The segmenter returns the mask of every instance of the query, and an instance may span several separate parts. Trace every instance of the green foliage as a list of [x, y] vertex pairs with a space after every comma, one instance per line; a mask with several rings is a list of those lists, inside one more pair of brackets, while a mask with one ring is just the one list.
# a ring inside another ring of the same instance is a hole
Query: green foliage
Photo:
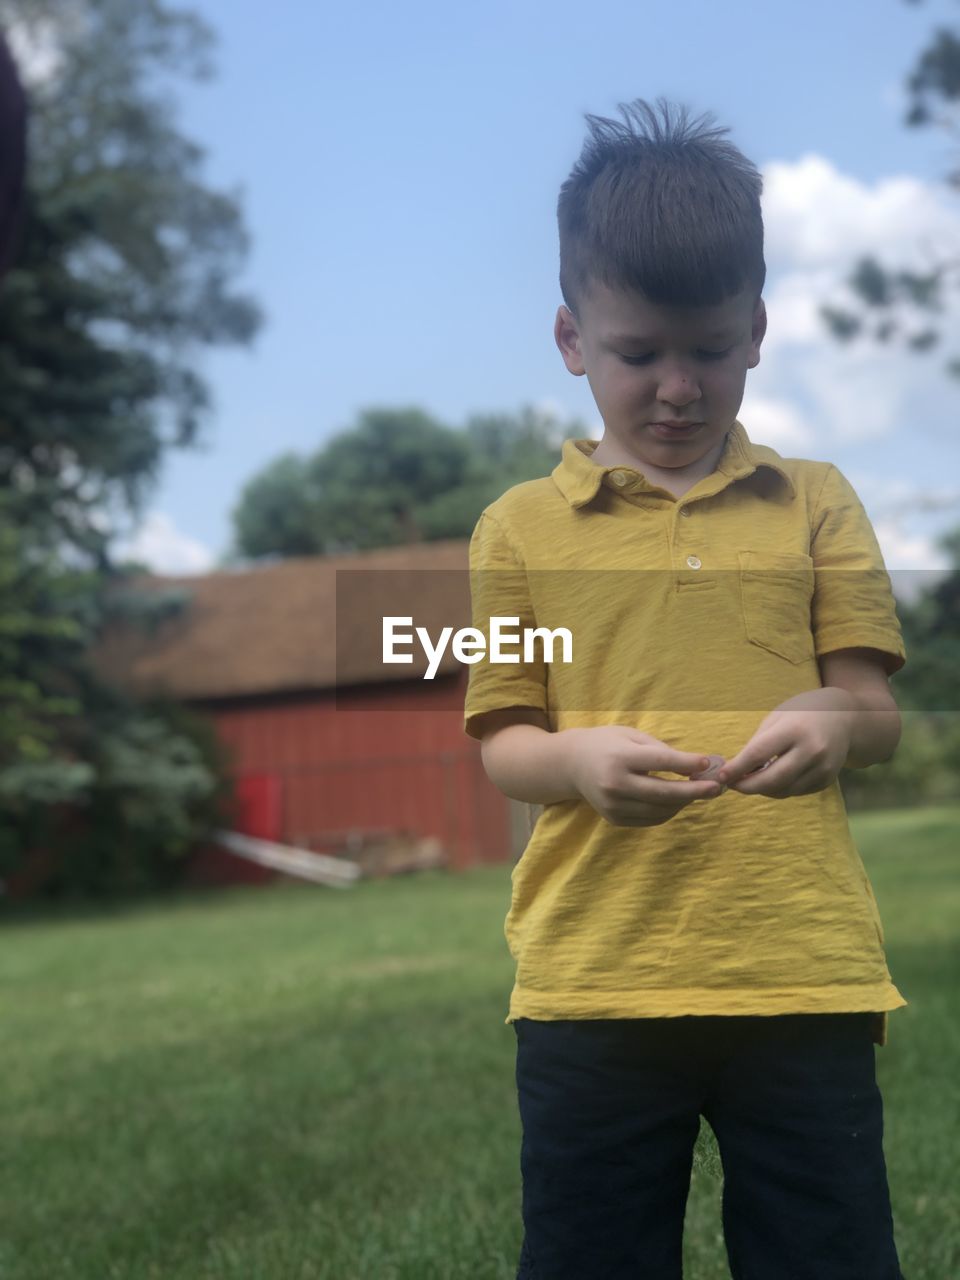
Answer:
[[933, 585], [926, 586], [912, 605], [901, 604], [898, 608], [908, 660], [906, 666], [893, 680], [901, 708], [905, 710], [960, 714], [960, 528], [955, 528], [939, 536], [938, 545], [950, 555], [952, 568]]
[[109, 692], [94, 678], [86, 657], [111, 610], [150, 616], [179, 605], [112, 590], [130, 574], [111, 565], [108, 549], [118, 511], [138, 515], [169, 448], [195, 443], [210, 396], [194, 365], [201, 347], [250, 341], [261, 322], [257, 304], [231, 287], [248, 247], [238, 200], [203, 184], [203, 151], [178, 131], [168, 77], [208, 75], [212, 33], [195, 14], [152, 0], [0, 0], [0, 22], [47, 54], [49, 73], [28, 85], [31, 110], [25, 221], [19, 255], [0, 292], [0, 694], [5, 702], [0, 731], [0, 873], [14, 875], [41, 849], [58, 868], [47, 884], [50, 892], [99, 891], [162, 880], [210, 822], [222, 784], [217, 751], [171, 708], [145, 708]]
[[938, 543], [952, 556], [952, 569], [933, 585], [925, 588], [914, 603], [898, 605], [907, 656], [906, 666], [892, 678], [891, 686], [901, 711], [902, 735], [892, 761], [863, 770], [842, 771], [840, 781], [849, 808], [885, 807], [953, 801], [960, 793], [960, 527], [941, 536]]
[[306, 462], [294, 453], [286, 453], [269, 464], [247, 484], [233, 513], [233, 519], [238, 543], [252, 556], [268, 555], [293, 556], [313, 553], [312, 529], [320, 501], [320, 494]]
[[236, 553], [246, 557], [322, 554], [469, 536], [482, 509], [515, 483], [549, 474], [559, 460], [560, 443], [565, 436], [586, 434], [579, 421], [562, 424], [549, 415], [525, 406], [518, 415], [473, 415], [462, 429], [453, 429], [415, 408], [370, 408], [361, 412], [357, 425], [335, 436], [310, 459], [284, 454], [248, 482], [233, 513]]
[[39, 850], [52, 855], [52, 871], [37, 887], [45, 894], [106, 892], [168, 882], [174, 875], [173, 860], [181, 857], [220, 820], [219, 807], [226, 797], [225, 761], [210, 730], [186, 712], [160, 702], [140, 706], [98, 683], [86, 666], [87, 649], [104, 622], [122, 610], [130, 620], [147, 626], [182, 604], [182, 595], [160, 597], [145, 611], [145, 595], [105, 589], [101, 573], [65, 568], [48, 555], [31, 557], [8, 522], [0, 525], [0, 682], [5, 705], [0, 732], [0, 878], [16, 876], [35, 861]]
[[[166, 75], [200, 67], [213, 37], [196, 16], [147, 0], [77, 0], [66, 9], [32, 0], [0, 0], [0, 15], [18, 28], [50, 35], [59, 58], [57, 73], [32, 86], [26, 218], [20, 253], [0, 295], [0, 475], [16, 504], [13, 517], [83, 550], [102, 559], [108, 534], [102, 518], [105, 505], [120, 497], [135, 512], [154, 481], [166, 447], [194, 442], [210, 393], [192, 367], [197, 346], [249, 342], [260, 322], [256, 304], [228, 287], [248, 248], [237, 200], [201, 185], [203, 152], [175, 128], [171, 102], [157, 87]], [[52, 11], [54, 27], [42, 26]]]
[[902, 336], [907, 349], [918, 352], [929, 350], [940, 341], [940, 332], [928, 326], [905, 333], [902, 321], [890, 313], [906, 304], [937, 312], [943, 311], [942, 288], [947, 266], [934, 267], [924, 275], [907, 270], [889, 271], [870, 255], [859, 258], [847, 284], [866, 309], [859, 315], [825, 304], [819, 307], [819, 313], [834, 338], [843, 343], [861, 335], [867, 327], [867, 311], [881, 311], [882, 317], [872, 328], [872, 338], [885, 345], [892, 337]]
[[921, 55], [906, 84], [914, 98], [905, 121], [912, 127], [931, 123], [935, 118], [929, 107], [928, 96], [935, 93], [947, 101], [955, 101], [960, 95], [960, 40], [957, 33], [941, 27], [936, 32], [931, 42]]
[[[79, 715], [80, 706], [63, 680], [63, 670], [80, 655], [89, 621], [85, 608], [90, 576], [77, 572], [57, 572], [48, 554], [29, 554], [27, 540], [5, 516], [5, 505], [0, 491], [0, 694], [5, 712], [0, 719], [0, 763], [17, 763], [21, 770], [15, 776], [30, 780], [49, 800], [52, 781], [40, 782], [53, 753], [57, 727], [63, 720]], [[67, 794], [74, 794], [75, 773], [62, 773]], [[0, 772], [0, 796], [9, 796], [12, 782]]]
[[866, 769], [841, 771], [840, 782], [848, 810], [888, 808], [954, 802], [960, 793], [960, 713], [914, 712], [902, 710], [902, 735], [892, 760]]
[[230, 798], [225, 752], [208, 723], [183, 708], [159, 700], [139, 707], [114, 693], [101, 690], [95, 705], [88, 704], [71, 743], [80, 759], [70, 763], [61, 756], [51, 756], [42, 767], [21, 763], [0, 771], [0, 799], [7, 819], [0, 831], [0, 875], [4, 880], [30, 870], [40, 856], [49, 863], [35, 890], [46, 897], [84, 897], [133, 892], [177, 883], [184, 854], [225, 821]]
[[72, 835], [68, 855], [45, 886], [45, 893], [85, 895], [143, 890], [176, 884], [182, 869], [184, 855], [216, 827], [224, 825], [231, 792], [225, 752], [208, 723], [185, 709], [158, 701], [136, 708], [119, 700], [102, 710], [89, 751], [96, 765], [96, 783], [91, 790], [82, 825]]
[[[955, 283], [958, 264], [953, 256], [943, 256], [926, 271], [888, 267], [869, 255], [860, 256], [845, 282], [860, 306], [859, 313], [824, 305], [818, 311], [828, 331], [838, 342], [847, 342], [867, 331], [874, 341], [887, 345], [893, 337], [901, 338], [905, 351], [923, 353], [938, 345], [942, 334], [930, 324], [916, 330], [904, 323], [902, 314], [908, 307], [941, 314], [944, 310], [943, 287], [952, 275]], [[949, 111], [939, 116], [931, 107], [931, 99], [939, 99], [950, 108], [960, 95], [960, 34], [940, 26], [919, 56], [904, 85], [910, 101], [902, 122], [909, 128], [927, 127], [935, 123], [951, 126]], [[947, 357], [942, 369], [949, 377], [960, 378], [960, 357]], [[960, 167], [946, 174], [946, 183], [955, 190], [960, 190]], [[882, 318], [872, 324], [875, 312]], [[905, 0], [912, 5], [919, 0]]]

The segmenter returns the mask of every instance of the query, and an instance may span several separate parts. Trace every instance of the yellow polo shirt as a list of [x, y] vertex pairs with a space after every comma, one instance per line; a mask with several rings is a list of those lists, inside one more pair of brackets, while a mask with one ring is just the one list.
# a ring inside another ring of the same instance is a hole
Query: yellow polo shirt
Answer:
[[[538, 627], [570, 631], [573, 661], [563, 663], [559, 637], [549, 663], [542, 644], [503, 646], [514, 661], [473, 661], [465, 703], [465, 731], [481, 738], [485, 712], [526, 705], [544, 710], [553, 732], [576, 726], [627, 724], [682, 750], [734, 757], [773, 708], [799, 692], [822, 687], [817, 656], [840, 648], [868, 646], [881, 652], [889, 675], [904, 666], [905, 653], [888, 574], [871, 524], [851, 485], [833, 464], [788, 458], [750, 441], [741, 423], [733, 423], [716, 468], [678, 499], [629, 466], [602, 467], [590, 461], [595, 441], [567, 440], [552, 475], [514, 486], [482, 512], [470, 543], [473, 625], [490, 637], [490, 616], [520, 619], [507, 633]], [[546, 805], [514, 870], [505, 936], [517, 969], [506, 1023], [521, 1017], [544, 1020], [688, 1015], [877, 1012], [875, 1043], [886, 1042], [887, 1011], [907, 1004], [887, 971], [878, 906], [848, 825], [840, 785], [784, 800], [727, 791], [715, 799], [694, 802], [659, 827], [633, 828], [611, 825], [582, 799]]]

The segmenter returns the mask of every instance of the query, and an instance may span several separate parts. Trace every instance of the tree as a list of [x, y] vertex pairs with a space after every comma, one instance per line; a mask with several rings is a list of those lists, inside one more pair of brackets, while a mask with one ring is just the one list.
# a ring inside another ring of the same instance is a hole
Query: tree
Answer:
[[[898, 604], [908, 658], [906, 668], [894, 678], [893, 686], [904, 715], [904, 735], [892, 762], [879, 768], [842, 774], [845, 796], [856, 804], [911, 803], [955, 796], [960, 772], [960, 636], [960, 527], [942, 536], [939, 543], [952, 557], [952, 570], [934, 586], [926, 588], [914, 605]], [[864, 333], [883, 345], [898, 338], [908, 352], [929, 352], [941, 339], [936, 324], [924, 322], [908, 331], [898, 315], [908, 306], [933, 315], [943, 314], [945, 288], [959, 278], [960, 258], [932, 262], [927, 272], [885, 266], [868, 254], [857, 261], [846, 283], [863, 305], [859, 314], [838, 308], [820, 307], [821, 316], [832, 335], [842, 342]], [[954, 31], [939, 27], [911, 70], [906, 83], [911, 100], [903, 122], [909, 129], [938, 124], [957, 134], [957, 114], [935, 114], [937, 98], [952, 108], [960, 96], [960, 36]], [[931, 511], [955, 505], [956, 499], [928, 497], [910, 503]], [[947, 358], [944, 369], [949, 376], [960, 377], [960, 355]], [[960, 167], [945, 176], [949, 187], [960, 191]], [[923, 0], [904, 0], [915, 7]]]
[[204, 77], [213, 34], [196, 16], [150, 0], [0, 0], [0, 17], [19, 31], [42, 32], [56, 42], [57, 70], [32, 87], [30, 153], [25, 230], [19, 257], [0, 298], [0, 473], [13, 518], [106, 564], [110, 524], [103, 515], [120, 501], [134, 515], [156, 477], [166, 447], [194, 444], [210, 393], [193, 366], [199, 346], [250, 341], [261, 321], [257, 306], [229, 285], [248, 248], [238, 200], [202, 185], [203, 151], [176, 130], [170, 99], [153, 86], [170, 69]]
[[[859, 314], [841, 308], [822, 306], [819, 310], [826, 327], [842, 343], [866, 332], [882, 345], [900, 337], [907, 351], [926, 352], [938, 344], [941, 335], [934, 323], [921, 323], [921, 327], [905, 332], [903, 321], [896, 316], [908, 305], [929, 313], [941, 314], [944, 309], [943, 292], [951, 276], [960, 280], [960, 257], [932, 263], [928, 272], [884, 266], [869, 254], [858, 259], [846, 283], [863, 306]], [[937, 122], [956, 134], [959, 125], [955, 117], [934, 115], [930, 101], [939, 97], [952, 105], [960, 96], [960, 35], [940, 27], [919, 57], [906, 83], [912, 100], [903, 122], [910, 128], [926, 127]], [[947, 359], [945, 370], [951, 377], [960, 377], [960, 353]], [[946, 175], [948, 185], [960, 191], [960, 167]], [[923, 0], [904, 0], [915, 6]]]
[[[109, 543], [119, 511], [137, 516], [169, 448], [195, 444], [211, 397], [196, 369], [196, 353], [206, 345], [250, 342], [262, 320], [257, 305], [231, 286], [248, 246], [238, 198], [204, 186], [202, 151], [177, 130], [173, 102], [163, 87], [170, 73], [206, 77], [213, 33], [194, 15], [150, 0], [0, 0], [0, 17], [25, 49], [43, 49], [44, 72], [30, 84], [30, 156], [20, 251], [0, 293], [0, 676], [6, 706], [0, 740], [0, 876], [16, 872], [33, 844], [63, 837], [55, 819], [66, 809], [79, 818], [72, 833], [90, 836], [91, 858], [67, 860], [55, 885], [106, 891], [121, 883], [134, 887], [184, 851], [210, 820], [209, 805], [222, 794], [222, 767], [216, 748], [200, 725], [170, 706], [138, 704], [96, 681], [85, 658], [100, 629], [121, 598], [115, 588], [124, 575], [110, 562]], [[122, 865], [110, 863], [111, 850], [123, 850]]]
[[898, 608], [908, 662], [892, 679], [892, 688], [902, 714], [903, 733], [892, 761], [866, 770], [842, 771], [840, 778], [846, 802], [853, 808], [941, 803], [956, 800], [960, 775], [960, 663], [960, 528], [953, 528], [937, 541], [951, 556], [952, 566], [946, 575], [924, 588], [913, 604], [899, 603]]
[[960, 713], [960, 526], [942, 535], [937, 544], [951, 556], [952, 565], [948, 573], [924, 589], [912, 605], [900, 605], [898, 610], [904, 635], [904, 643], [910, 659], [897, 680], [902, 704], [911, 710]]
[[472, 415], [462, 430], [451, 428], [417, 409], [372, 408], [361, 411], [357, 425], [337, 435], [308, 459], [289, 453], [271, 463], [247, 483], [233, 512], [235, 551], [242, 556], [326, 554], [406, 543], [469, 536], [483, 507], [515, 483], [548, 474], [558, 462], [560, 443], [565, 434], [583, 434], [583, 425], [575, 421], [565, 425], [527, 405], [518, 415]]

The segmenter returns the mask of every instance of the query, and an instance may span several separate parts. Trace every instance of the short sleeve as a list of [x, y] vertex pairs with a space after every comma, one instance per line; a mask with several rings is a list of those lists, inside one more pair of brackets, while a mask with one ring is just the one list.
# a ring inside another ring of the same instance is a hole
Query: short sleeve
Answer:
[[490, 618], [511, 619], [508, 624], [501, 623], [504, 633], [522, 634], [523, 629], [536, 626], [526, 573], [496, 518], [483, 512], [470, 540], [469, 552], [472, 626], [484, 634], [486, 650], [482, 659], [469, 665], [464, 717], [465, 733], [476, 738], [482, 737], [480, 718], [489, 712], [515, 706], [531, 707], [547, 712], [546, 671], [541, 647], [537, 646], [538, 657], [525, 662], [522, 645], [502, 645], [502, 652], [516, 657], [519, 661], [495, 662], [490, 659]]
[[883, 653], [888, 676], [905, 666], [906, 655], [891, 582], [871, 523], [853, 487], [837, 468], [830, 464], [816, 505], [811, 534], [811, 554], [814, 563], [815, 587], [812, 609], [812, 624], [817, 655], [848, 647], [870, 647]]

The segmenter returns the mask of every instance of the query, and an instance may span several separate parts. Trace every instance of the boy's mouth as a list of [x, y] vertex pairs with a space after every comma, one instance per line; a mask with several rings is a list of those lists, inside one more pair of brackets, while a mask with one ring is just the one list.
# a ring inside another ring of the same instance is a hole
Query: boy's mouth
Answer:
[[666, 423], [654, 423], [650, 424], [652, 431], [662, 438], [684, 438], [695, 433], [703, 424], [699, 422], [676, 425]]

